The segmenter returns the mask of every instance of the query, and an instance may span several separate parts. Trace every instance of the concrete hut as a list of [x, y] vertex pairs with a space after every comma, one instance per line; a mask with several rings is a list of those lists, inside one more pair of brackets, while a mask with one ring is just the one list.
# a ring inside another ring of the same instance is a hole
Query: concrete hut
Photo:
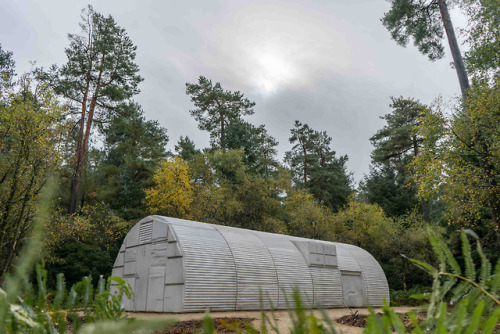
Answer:
[[242, 229], [159, 216], [149, 216], [138, 222], [127, 235], [121, 247], [113, 268], [113, 275], [123, 277], [132, 287], [135, 297], [131, 300], [124, 300], [124, 306], [127, 311], [148, 312], [199, 312], [204, 311], [255, 310], [260, 308], [260, 291], [262, 291], [265, 308], [269, 308], [271, 302], [274, 309], [286, 309], [294, 288], [298, 288], [305, 304], [309, 307], [320, 306], [324, 308], [343, 307], [382, 306], [384, 298], [389, 302], [389, 292], [386, 278], [378, 262], [366, 251], [356, 246]]

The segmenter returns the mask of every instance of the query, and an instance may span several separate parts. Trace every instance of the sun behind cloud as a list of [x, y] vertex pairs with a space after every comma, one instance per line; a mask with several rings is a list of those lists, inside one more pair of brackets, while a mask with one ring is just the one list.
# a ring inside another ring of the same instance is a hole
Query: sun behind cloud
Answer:
[[287, 82], [293, 80], [295, 75], [295, 70], [293, 64], [288, 61], [283, 55], [276, 51], [268, 50], [262, 50], [264, 51], [254, 53], [255, 59], [254, 71], [251, 76], [252, 83], [265, 93], [272, 93], [282, 85], [286, 85]]

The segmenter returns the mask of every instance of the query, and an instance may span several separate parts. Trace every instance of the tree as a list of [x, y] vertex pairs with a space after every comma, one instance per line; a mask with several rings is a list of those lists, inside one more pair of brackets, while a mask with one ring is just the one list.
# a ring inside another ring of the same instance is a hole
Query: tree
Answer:
[[322, 204], [327, 206], [335, 211], [345, 204], [348, 197], [352, 190], [350, 186], [351, 180], [346, 168], [347, 156], [336, 157], [336, 152], [331, 149], [331, 138], [324, 132], [319, 132], [312, 129], [306, 124], [296, 121], [295, 128], [291, 130], [292, 134], [290, 141], [293, 145], [292, 150], [285, 153], [285, 161], [289, 167], [296, 187], [305, 189], [312, 194]]
[[234, 92], [223, 90], [220, 83], [213, 84], [212, 81], [200, 75], [197, 84], [186, 83], [186, 94], [190, 95], [191, 101], [194, 103], [195, 109], [190, 110], [190, 114], [199, 122], [199, 129], [209, 131], [210, 133], [211, 143], [214, 148], [226, 149], [226, 128], [232, 123], [240, 120], [242, 116], [253, 114], [254, 103], [243, 97], [244, 95], [238, 91]]
[[277, 148], [278, 143], [275, 138], [269, 135], [264, 125], [257, 127], [245, 121], [238, 121], [230, 124], [227, 128], [226, 133], [226, 149], [242, 149], [244, 153], [243, 161], [248, 168], [249, 172], [264, 176], [269, 176], [272, 172], [277, 170], [279, 164], [276, 160]]
[[15, 74], [14, 69], [15, 64], [12, 58], [12, 52], [3, 50], [0, 43], [0, 90], [3, 93], [4, 86], [10, 85], [11, 81]]
[[97, 168], [100, 182], [100, 191], [102, 198], [118, 215], [127, 220], [136, 219], [144, 216], [144, 189], [151, 186], [152, 177], [159, 162], [166, 157], [167, 153], [165, 147], [168, 141], [166, 130], [158, 125], [158, 121], [147, 121], [141, 108], [137, 103], [129, 103], [117, 106], [115, 115], [103, 130], [104, 138], [104, 159]]
[[303, 124], [296, 119], [293, 130], [291, 128], [292, 137], [289, 138], [290, 143], [294, 144], [291, 151], [287, 151], [285, 154], [285, 161], [288, 165], [291, 171], [292, 177], [295, 183], [298, 187], [307, 188], [311, 172], [316, 162], [316, 157], [313, 152], [314, 149], [312, 140], [315, 135], [314, 130], [310, 128], [307, 124]]
[[68, 61], [60, 68], [54, 65], [44, 76], [51, 84], [57, 93], [66, 98], [72, 111], [79, 110], [78, 129], [71, 181], [70, 199], [68, 209], [69, 214], [75, 213], [81, 178], [87, 152], [89, 147], [89, 141], [94, 120], [101, 121], [114, 110], [116, 106], [139, 92], [137, 86], [143, 79], [137, 74], [138, 68], [134, 61], [137, 50], [123, 28], [119, 27], [111, 16], [105, 17], [97, 12], [89, 5], [87, 9], [82, 11], [81, 34], [69, 34], [70, 45], [65, 51]]
[[145, 190], [147, 203], [149, 209], [152, 213], [181, 218], [187, 218], [191, 208], [191, 203], [193, 200], [193, 187], [192, 182], [189, 177], [189, 168], [187, 163], [180, 157], [176, 156], [160, 163], [159, 167], [153, 177], [154, 186]]
[[417, 176], [419, 195], [427, 198], [438, 190], [443, 194], [443, 198], [446, 204], [447, 214], [450, 223], [476, 230], [483, 238], [487, 238], [495, 250], [500, 243], [499, 221], [500, 209], [499, 180], [500, 162], [500, 138], [498, 105], [500, 105], [500, 78], [497, 77], [494, 85], [490, 86], [485, 83], [473, 86], [469, 92], [468, 103], [465, 109], [459, 108], [450, 118], [437, 106], [436, 110], [428, 111], [423, 118], [418, 128], [419, 133], [425, 138], [420, 153], [413, 163], [413, 168]]
[[399, 217], [403, 216], [412, 210], [419, 202], [416, 196], [416, 191], [398, 181], [396, 172], [393, 168], [383, 166], [378, 168], [372, 167], [369, 173], [360, 184], [360, 198], [366, 202], [372, 204], [378, 204], [389, 217]]
[[[409, 186], [411, 179], [409, 165], [411, 160], [418, 155], [423, 140], [423, 136], [418, 136], [417, 129], [419, 118], [423, 114], [426, 107], [416, 100], [401, 97], [397, 98], [391, 97], [392, 102], [390, 106], [394, 110], [390, 113], [382, 117], [387, 123], [384, 127], [371, 137], [370, 140], [375, 148], [372, 152], [372, 159], [373, 163], [394, 169], [396, 176], [396, 183], [401, 186]], [[429, 221], [429, 212], [427, 200], [421, 199], [422, 211], [425, 221]]]
[[477, 80], [484, 80], [492, 82], [496, 76], [500, 75], [500, 21], [498, 9], [500, 6], [500, 0], [484, 0], [476, 2], [468, 2], [465, 8], [469, 18], [468, 22], [467, 39], [469, 50], [465, 54], [465, 58], [467, 69], [473, 76]]
[[32, 218], [36, 210], [36, 204], [41, 190], [44, 186], [50, 173], [62, 162], [58, 149], [64, 135], [66, 123], [59, 120], [64, 110], [59, 104], [53, 91], [47, 85], [36, 82], [33, 74], [24, 74], [16, 85], [8, 88], [3, 87], [0, 102], [0, 277], [10, 268], [32, 227]]
[[444, 48], [442, 44], [442, 40], [444, 36], [443, 27], [447, 37], [460, 85], [463, 98], [465, 98], [469, 87], [469, 80], [461, 53], [458, 44], [448, 9], [446, 0], [391, 0], [392, 6], [389, 12], [385, 13], [381, 20], [383, 24], [389, 31], [393, 39], [402, 46], [406, 46], [411, 38], [421, 53], [428, 56], [431, 61], [442, 58], [444, 54]]
[[288, 195], [284, 201], [285, 217], [289, 234], [296, 236], [331, 241], [335, 240], [335, 235], [333, 231], [333, 227], [334, 221], [332, 212], [326, 207], [320, 204], [314, 199], [312, 195], [302, 190], [294, 190]]
[[176, 152], [181, 156], [183, 160], [188, 161], [189, 161], [200, 151], [196, 149], [194, 142], [187, 136], [185, 137], [181, 136], [177, 144], [174, 148], [175, 148], [175, 152]]

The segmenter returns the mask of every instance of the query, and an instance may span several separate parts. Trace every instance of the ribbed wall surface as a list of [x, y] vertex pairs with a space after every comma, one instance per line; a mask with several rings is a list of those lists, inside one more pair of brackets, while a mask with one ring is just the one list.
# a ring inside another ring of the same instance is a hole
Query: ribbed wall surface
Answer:
[[237, 290], [235, 266], [232, 254], [225, 240], [219, 232], [212, 227], [208, 228], [199, 228], [187, 226], [172, 225], [184, 254], [185, 286], [185, 290], [184, 311], [203, 311], [208, 308], [213, 311], [234, 310]]
[[389, 289], [385, 275], [381, 267], [371, 254], [361, 248], [350, 245], [344, 245], [351, 255], [356, 259], [360, 266], [362, 271], [367, 292], [367, 303], [371, 306], [382, 306], [384, 298], [389, 302]]
[[273, 260], [267, 248], [261, 240], [254, 234], [243, 230], [221, 226], [213, 226], [220, 232], [227, 242], [231, 250], [236, 267], [237, 283], [236, 310], [260, 309], [260, 292], [262, 292], [263, 303], [268, 304], [271, 300], [274, 308], [277, 307], [278, 299], [278, 287], [277, 274]]
[[310, 267], [311, 271], [314, 289], [314, 306], [325, 308], [336, 307], [342, 307], [343, 303], [343, 298], [342, 283], [340, 271], [336, 268]]
[[344, 244], [337, 244], [337, 248], [338, 266], [339, 270], [346, 271], [361, 272], [361, 268], [358, 262], [354, 257], [348, 250], [346, 247], [348, 245]]
[[312, 306], [313, 302], [313, 290], [312, 279], [309, 267], [302, 254], [292, 242], [285, 237], [278, 235], [259, 232], [254, 232], [262, 240], [269, 250], [273, 259], [276, 269], [278, 277], [279, 293], [278, 308], [283, 309], [287, 308], [287, 302], [293, 306], [293, 293], [294, 289], [298, 288], [305, 306]]

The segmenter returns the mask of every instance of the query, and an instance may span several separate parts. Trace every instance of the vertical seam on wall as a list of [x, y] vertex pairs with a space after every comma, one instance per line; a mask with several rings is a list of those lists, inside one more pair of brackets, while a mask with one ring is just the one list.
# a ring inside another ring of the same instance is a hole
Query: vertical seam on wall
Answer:
[[235, 258], [231, 248], [227, 240], [221, 232], [216, 225], [212, 225], [212, 226], [221, 236], [225, 242], [231, 254], [232, 260], [233, 258], [233, 262], [236, 278], [236, 284], [235, 299], [235, 303], [234, 310], [236, 310], [237, 303], [238, 299], [238, 272], [237, 270]]
[[[253, 232], [253, 234], [257, 236], [257, 237], [262, 243], [269, 254], [273, 264], [276, 273], [277, 293], [278, 291], [277, 297], [276, 306], [275, 310], [279, 308], [280, 295], [281, 293], [280, 288], [278, 271], [277, 270], [275, 261], [273, 256], [269, 249], [269, 248], [264, 241], [259, 235], [259, 233]], [[273, 308], [274, 308], [272, 305], [270, 306]], [[271, 302], [272, 304], [272, 299]], [[263, 303], [264, 305], [264, 300]]]

